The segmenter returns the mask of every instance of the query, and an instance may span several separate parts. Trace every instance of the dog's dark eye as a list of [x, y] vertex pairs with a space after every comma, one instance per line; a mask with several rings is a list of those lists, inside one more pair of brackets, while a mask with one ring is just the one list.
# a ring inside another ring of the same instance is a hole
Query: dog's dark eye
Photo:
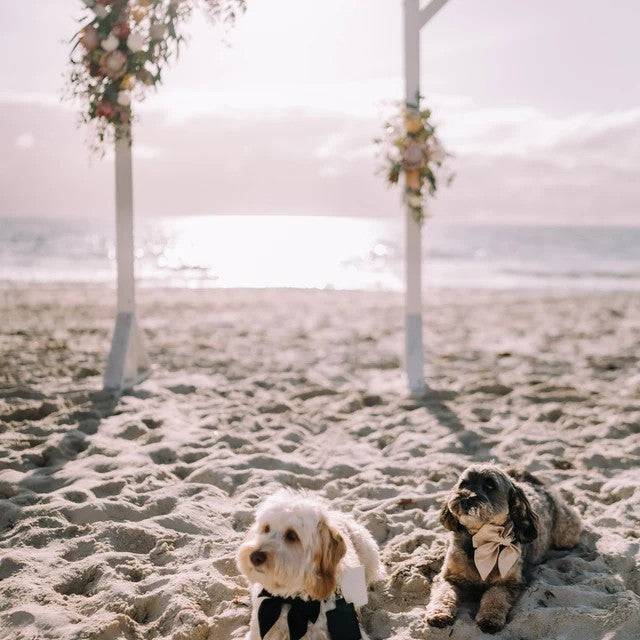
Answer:
[[270, 526], [268, 524], [263, 527], [263, 533], [266, 534], [270, 533]]
[[496, 484], [494, 480], [490, 478], [486, 478], [488, 479], [485, 479], [483, 485], [484, 483], [485, 488], [489, 490], [492, 490], [496, 488]]
[[299, 538], [297, 534], [294, 530], [290, 529], [289, 529], [284, 533], [284, 538], [287, 542], [292, 543], [296, 542], [300, 539]]

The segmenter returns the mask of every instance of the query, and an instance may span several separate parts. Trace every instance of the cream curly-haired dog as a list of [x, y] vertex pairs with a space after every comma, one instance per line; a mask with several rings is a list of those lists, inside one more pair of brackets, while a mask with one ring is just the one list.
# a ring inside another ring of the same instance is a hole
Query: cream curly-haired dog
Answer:
[[366, 634], [359, 624], [353, 605], [346, 602], [340, 591], [344, 575], [354, 567], [363, 567], [362, 591], [383, 575], [378, 546], [368, 531], [350, 516], [330, 509], [319, 499], [307, 494], [282, 491], [267, 498], [257, 509], [254, 523], [239, 550], [237, 559], [239, 569], [252, 585], [252, 609], [248, 640], [331, 640], [338, 637], [347, 640], [367, 639]]
[[525, 583], [523, 573], [530, 566], [541, 562], [550, 547], [571, 548], [577, 544], [582, 529], [579, 515], [556, 493], [530, 473], [516, 470], [502, 471], [497, 465], [473, 465], [464, 471], [441, 509], [440, 521], [452, 534], [442, 569], [434, 581], [427, 610], [428, 625], [441, 627], [453, 624], [459, 602], [465, 591], [481, 592], [476, 622], [484, 632], [497, 632], [505, 626], [508, 613], [520, 594]]

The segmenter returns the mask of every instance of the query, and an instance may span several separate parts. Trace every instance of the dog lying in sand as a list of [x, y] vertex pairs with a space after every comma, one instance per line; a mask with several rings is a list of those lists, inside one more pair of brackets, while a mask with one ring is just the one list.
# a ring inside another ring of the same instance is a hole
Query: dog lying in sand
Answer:
[[440, 521], [452, 534], [442, 569], [434, 581], [427, 610], [427, 621], [430, 626], [441, 627], [453, 624], [459, 601], [467, 590], [481, 592], [479, 608], [475, 619], [481, 630], [490, 633], [499, 631], [506, 624], [507, 616], [525, 584], [523, 574], [528, 567], [541, 562], [550, 547], [571, 548], [577, 544], [581, 531], [581, 523], [578, 515], [564, 500], [535, 477], [527, 472], [510, 471], [506, 473], [494, 465], [474, 465], [464, 471], [441, 509]]
[[356, 592], [366, 600], [367, 587], [383, 575], [378, 546], [368, 531], [348, 515], [331, 510], [316, 498], [309, 495], [283, 491], [270, 497], [257, 509], [255, 521], [238, 553], [238, 567], [252, 585], [252, 610], [248, 640], [366, 640], [367, 636], [358, 621], [356, 611], [346, 592], [347, 575]]

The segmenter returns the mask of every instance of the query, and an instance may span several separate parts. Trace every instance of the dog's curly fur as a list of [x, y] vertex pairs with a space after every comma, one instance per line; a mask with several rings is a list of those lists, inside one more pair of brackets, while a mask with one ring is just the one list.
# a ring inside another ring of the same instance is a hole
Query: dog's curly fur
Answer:
[[[259, 593], [264, 586], [272, 595], [321, 600], [321, 613], [317, 622], [308, 629], [303, 640], [328, 640], [326, 613], [335, 607], [335, 593], [340, 584], [342, 571], [345, 567], [364, 566], [367, 587], [384, 576], [384, 570], [380, 560], [378, 546], [369, 532], [349, 515], [330, 509], [322, 500], [310, 494], [283, 490], [267, 498], [257, 509], [255, 520], [238, 552], [237, 561], [239, 569], [252, 585], [252, 613], [248, 640], [260, 640], [258, 620]], [[264, 640], [289, 640], [285, 610], [279, 619]], [[365, 631], [361, 629], [362, 638], [366, 639]]]
[[[427, 613], [427, 623], [432, 626], [441, 627], [453, 624], [459, 601], [466, 591], [477, 591], [481, 593], [479, 608], [475, 620], [484, 632], [497, 632], [505, 626], [509, 611], [519, 596], [525, 583], [524, 575], [528, 567], [541, 562], [550, 547], [571, 548], [577, 544], [582, 529], [579, 515], [556, 493], [530, 473], [513, 469], [505, 471], [494, 465], [472, 465], [465, 470], [442, 506], [439, 519], [443, 526], [452, 532], [443, 567], [433, 583]], [[504, 525], [511, 522], [515, 541], [521, 544], [522, 555], [506, 576], [501, 576], [496, 567], [483, 582], [475, 566], [472, 537], [485, 523]]]

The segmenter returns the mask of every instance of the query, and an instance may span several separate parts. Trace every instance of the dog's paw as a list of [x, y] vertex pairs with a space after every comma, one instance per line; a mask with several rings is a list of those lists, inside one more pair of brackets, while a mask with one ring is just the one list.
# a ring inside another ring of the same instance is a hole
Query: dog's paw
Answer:
[[451, 612], [445, 611], [428, 611], [427, 614], [426, 619], [429, 626], [441, 628], [452, 625], [454, 621], [454, 616]]
[[505, 622], [501, 620], [495, 618], [485, 617], [475, 618], [479, 627], [483, 632], [492, 634], [496, 633], [504, 628]]

